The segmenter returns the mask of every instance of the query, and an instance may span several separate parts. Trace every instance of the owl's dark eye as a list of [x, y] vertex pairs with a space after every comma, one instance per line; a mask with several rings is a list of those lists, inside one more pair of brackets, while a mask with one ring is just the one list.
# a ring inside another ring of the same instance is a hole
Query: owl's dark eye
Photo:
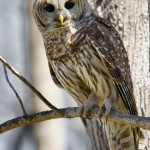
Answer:
[[49, 4], [44, 7], [44, 8], [46, 11], [51, 13], [55, 11], [55, 7], [51, 4]]
[[73, 8], [75, 3], [68, 1], [65, 3], [65, 8], [68, 9], [68, 10]]

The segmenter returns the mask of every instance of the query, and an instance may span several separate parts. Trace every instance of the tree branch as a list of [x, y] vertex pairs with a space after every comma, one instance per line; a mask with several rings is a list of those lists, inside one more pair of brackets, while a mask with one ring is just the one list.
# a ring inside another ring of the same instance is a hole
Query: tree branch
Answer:
[[[78, 112], [78, 108], [76, 107], [72, 108], [68, 108], [60, 109], [61, 114], [56, 113], [53, 111], [45, 111], [38, 113], [26, 116], [19, 117], [8, 121], [0, 125], [0, 133], [4, 133], [5, 132], [13, 129], [16, 128], [24, 126], [29, 125], [40, 122], [48, 120], [56, 119], [61, 118], [71, 118], [82, 117]], [[128, 124], [135, 127], [139, 127], [145, 129], [150, 130], [150, 117], [145, 117], [135, 116], [128, 114], [124, 114], [116, 111], [112, 111], [109, 118], [108, 117], [108, 121], [112, 121], [121, 123], [126, 124]], [[89, 115], [89, 118], [99, 118], [100, 109], [98, 108], [94, 108]]]
[[60, 113], [58, 109], [47, 100], [32, 84], [31, 86], [31, 83], [26, 79], [17, 71], [8, 63], [7, 62], [2, 56], [0, 56], [0, 60], [12, 73], [16, 76], [25, 84], [37, 95], [40, 99], [41, 100], [50, 108], [55, 111], [55, 112]]

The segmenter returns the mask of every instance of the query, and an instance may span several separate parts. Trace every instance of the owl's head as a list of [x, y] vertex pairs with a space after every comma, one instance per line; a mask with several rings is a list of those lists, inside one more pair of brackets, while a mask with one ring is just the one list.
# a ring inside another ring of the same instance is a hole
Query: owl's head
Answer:
[[64, 28], [71, 25], [76, 26], [76, 24], [80, 23], [81, 21], [91, 15], [92, 12], [87, 1], [88, 0], [35, 0], [33, 8], [33, 13], [37, 24], [40, 30], [45, 29], [53, 30], [61, 28]]

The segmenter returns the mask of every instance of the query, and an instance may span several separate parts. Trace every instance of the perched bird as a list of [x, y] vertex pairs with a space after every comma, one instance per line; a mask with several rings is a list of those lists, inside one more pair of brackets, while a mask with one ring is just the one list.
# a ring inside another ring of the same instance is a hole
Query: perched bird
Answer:
[[[95, 106], [100, 107], [101, 113], [99, 114], [108, 117], [112, 109], [116, 109], [121, 112], [137, 115], [137, 110], [135, 100], [133, 94], [133, 90], [127, 54], [122, 41], [118, 33], [110, 23], [96, 15], [91, 9], [87, 1], [88, 0], [35, 0], [33, 8], [33, 13], [38, 27], [43, 37], [47, 57], [51, 75], [55, 83], [60, 87], [64, 88], [77, 102], [80, 107], [79, 111], [85, 116], [88, 116], [90, 110]], [[127, 124], [122, 124], [110, 121], [106, 122], [102, 120], [104, 124], [109, 144], [111, 150], [137, 150], [139, 137], [138, 128], [132, 127]]]

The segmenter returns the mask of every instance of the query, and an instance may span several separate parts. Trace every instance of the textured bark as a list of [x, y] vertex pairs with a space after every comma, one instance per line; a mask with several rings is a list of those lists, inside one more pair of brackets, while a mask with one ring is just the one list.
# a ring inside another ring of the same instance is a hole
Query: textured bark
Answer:
[[[98, 1], [91, 0], [92, 6], [95, 7], [97, 12], [103, 17], [108, 19], [113, 23], [115, 28], [117, 29], [121, 36], [124, 42], [124, 44], [128, 53], [130, 64], [131, 71], [135, 94], [136, 96], [139, 113], [140, 115], [145, 116], [149, 116], [150, 112], [149, 108], [150, 104], [150, 47], [149, 49], [150, 37], [149, 27], [150, 23], [149, 21], [150, 15], [150, 4], [149, 0], [132, 0], [128, 1], [122, 0], [96, 0]], [[140, 145], [140, 149], [146, 149], [144, 148], [150, 149], [150, 144], [149, 140], [150, 136], [150, 131], [145, 131], [147, 132], [144, 132], [146, 137], [144, 141], [142, 141]]]

